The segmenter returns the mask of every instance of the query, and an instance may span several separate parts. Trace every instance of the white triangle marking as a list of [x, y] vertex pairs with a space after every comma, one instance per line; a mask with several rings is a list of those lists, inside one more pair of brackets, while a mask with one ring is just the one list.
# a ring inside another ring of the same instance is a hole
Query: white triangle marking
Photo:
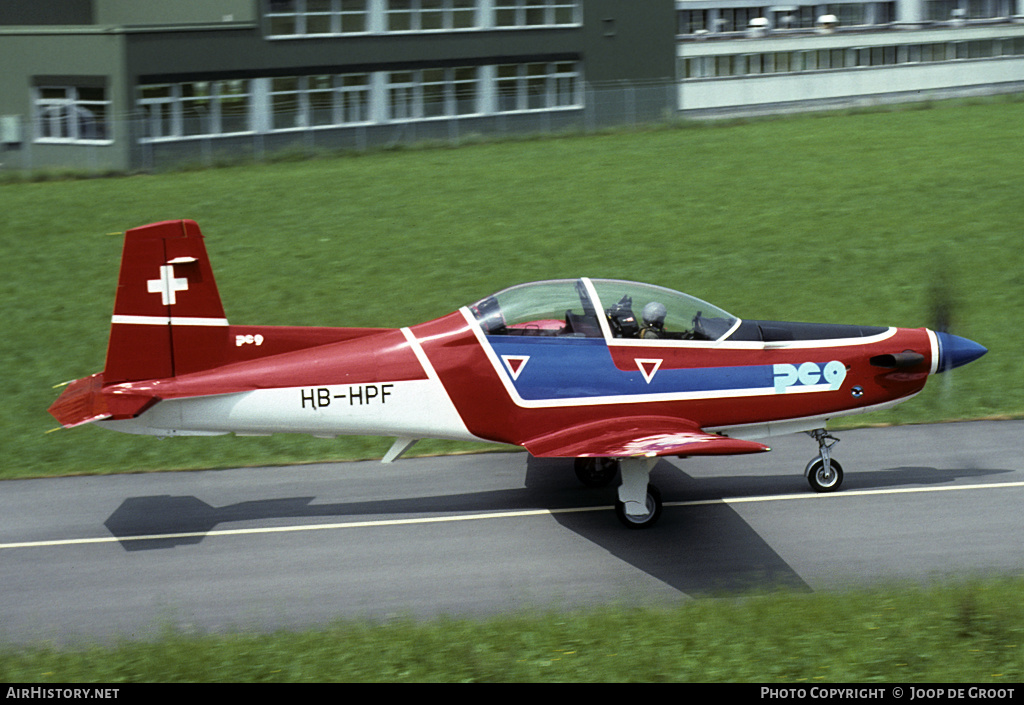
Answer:
[[531, 356], [519, 355], [501, 355], [502, 359], [511, 376], [514, 381], [518, 379]]
[[636, 358], [635, 360], [647, 384], [649, 384], [659, 369], [663, 361], [662, 359], [648, 359]]

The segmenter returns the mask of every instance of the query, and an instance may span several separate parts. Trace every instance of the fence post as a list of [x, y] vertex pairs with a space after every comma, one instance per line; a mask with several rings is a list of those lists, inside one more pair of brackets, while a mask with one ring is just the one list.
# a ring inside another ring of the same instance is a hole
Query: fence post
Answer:
[[636, 89], [632, 84], [627, 83], [623, 93], [624, 110], [627, 123], [630, 127], [635, 127], [637, 122]]
[[595, 108], [594, 104], [595, 96], [595, 92], [591, 83], [587, 82], [584, 85], [584, 126], [585, 132], [590, 133], [594, 132], [596, 128], [595, 117]]
[[22, 169], [26, 172], [30, 172], [34, 169], [33, 160], [33, 142], [32, 125], [27, 123], [24, 117], [22, 117], [22, 144], [24, 148], [22, 163]]

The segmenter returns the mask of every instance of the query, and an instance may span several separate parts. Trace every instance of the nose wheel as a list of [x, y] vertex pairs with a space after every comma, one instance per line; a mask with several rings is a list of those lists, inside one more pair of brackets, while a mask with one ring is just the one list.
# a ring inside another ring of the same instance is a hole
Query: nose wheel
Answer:
[[831, 449], [839, 440], [822, 429], [818, 429], [807, 433], [819, 443], [819, 456], [811, 460], [805, 468], [805, 474], [812, 489], [817, 492], [833, 492], [839, 489], [843, 480], [843, 470], [840, 464], [831, 458]]

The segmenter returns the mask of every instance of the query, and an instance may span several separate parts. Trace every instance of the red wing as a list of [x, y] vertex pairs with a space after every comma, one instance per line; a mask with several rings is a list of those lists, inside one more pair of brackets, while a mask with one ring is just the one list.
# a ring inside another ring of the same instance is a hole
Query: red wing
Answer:
[[636, 416], [615, 418], [585, 423], [561, 429], [530, 439], [523, 444], [534, 457], [618, 457], [684, 455], [722, 455], [745, 454], [769, 451], [769, 447], [757, 442], [734, 439], [705, 432], [691, 421], [669, 417]]

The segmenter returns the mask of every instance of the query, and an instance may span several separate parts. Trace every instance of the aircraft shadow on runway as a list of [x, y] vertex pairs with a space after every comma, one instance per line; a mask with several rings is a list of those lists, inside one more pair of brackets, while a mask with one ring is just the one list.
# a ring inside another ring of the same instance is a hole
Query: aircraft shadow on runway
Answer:
[[807, 590], [807, 586], [763, 540], [726, 504], [666, 510], [656, 529], [637, 532], [623, 529], [610, 510], [614, 489], [576, 489], [574, 478], [566, 478], [559, 493], [564, 501], [537, 487], [459, 495], [355, 503], [315, 504], [315, 496], [251, 501], [216, 508], [196, 497], [163, 495], [127, 498], [104, 524], [127, 551], [143, 551], [199, 544], [212, 529], [242, 522], [250, 524], [282, 519], [308, 520], [319, 518], [341, 521], [384, 516], [464, 513], [546, 508], [553, 509], [586, 506], [609, 506], [608, 511], [555, 513], [554, 517], [563, 526], [595, 543], [619, 558], [686, 594], [722, 593], [772, 584]]
[[[615, 498], [615, 485], [598, 489], [581, 487], [574, 477], [569, 461], [535, 459], [513, 454], [509, 462], [521, 462], [526, 457], [524, 488], [398, 499], [316, 504], [316, 497], [295, 497], [257, 500], [215, 507], [194, 496], [159, 495], [127, 498], [103, 523], [127, 551], [141, 551], [199, 544], [209, 532], [219, 527], [244, 524], [262, 526], [279, 519], [338, 521], [467, 513], [610, 506]], [[653, 577], [688, 595], [710, 595], [783, 587], [808, 591], [806, 583], [728, 504], [667, 507], [658, 525], [650, 530], [632, 531], [622, 528], [610, 511], [554, 513], [558, 523]], [[664, 460], [651, 473], [667, 503], [778, 495], [810, 491], [800, 475], [704, 477], [689, 475]], [[905, 467], [849, 475], [845, 489], [878, 489], [917, 484], [947, 483], [960, 478], [1007, 472], [998, 470], [943, 470], [921, 467]]]
[[[667, 507], [657, 525], [650, 530], [628, 531], [601, 514], [587, 513], [554, 514], [558, 522], [648, 574], [689, 595], [700, 596], [771, 590], [780, 588], [810, 590], [809, 586], [733, 508], [723, 502], [693, 506]], [[765, 497], [783, 494], [811, 493], [806, 481], [801, 475], [703, 477], [691, 475], [663, 460], [652, 472], [651, 479], [661, 489], [664, 502], [695, 502], [744, 497]], [[924, 467], [901, 467], [888, 470], [853, 474], [844, 486], [846, 490], [884, 489], [910, 485], [945, 484], [964, 477], [984, 476], [1011, 471], [975, 470], [942, 470]], [[550, 461], [530, 458], [527, 478], [548, 478], [557, 474]]]
[[541, 509], [552, 509], [607, 504], [611, 495], [606, 490], [597, 498], [592, 490], [573, 491], [550, 492], [545, 488], [525, 488], [393, 499], [377, 499], [369, 501], [315, 504], [316, 496], [280, 498], [250, 501], [215, 508], [196, 496], [157, 495], [126, 498], [103, 524], [128, 552], [199, 544], [207, 533], [224, 524], [257, 524], [281, 519], [311, 520], [319, 518], [341, 522], [380, 519]]

